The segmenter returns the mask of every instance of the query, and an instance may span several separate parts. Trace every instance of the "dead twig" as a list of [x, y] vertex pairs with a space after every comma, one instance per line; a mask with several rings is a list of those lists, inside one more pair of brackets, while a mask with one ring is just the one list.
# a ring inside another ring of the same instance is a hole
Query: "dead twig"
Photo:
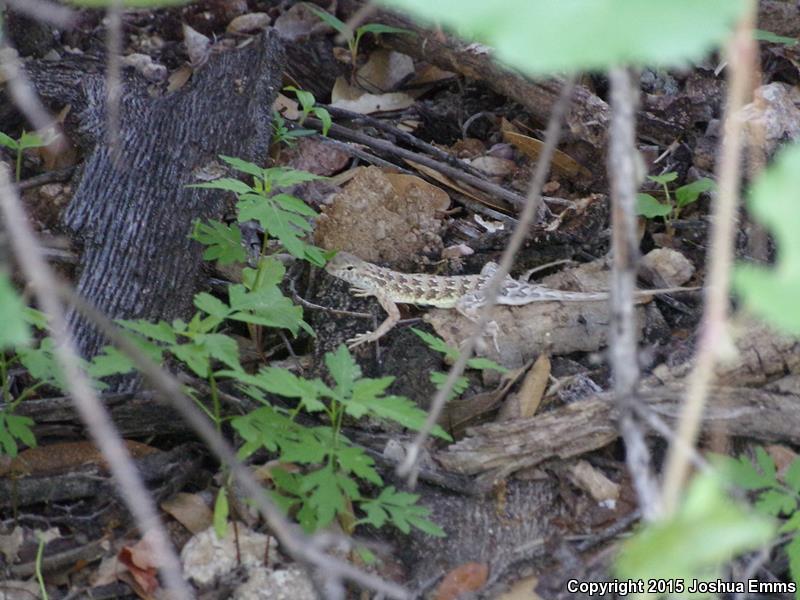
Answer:
[[732, 265], [740, 180], [739, 174], [743, 123], [739, 115], [747, 99], [754, 66], [758, 56], [757, 45], [752, 36], [757, 10], [757, 1], [749, 0], [747, 12], [738, 25], [736, 31], [727, 48], [729, 80], [725, 121], [718, 168], [718, 192], [714, 208], [705, 292], [705, 304], [694, 367], [688, 379], [688, 387], [676, 434], [685, 443], [670, 445], [666, 466], [662, 495], [664, 510], [668, 516], [675, 510], [689, 467], [689, 455], [685, 448], [695, 444], [720, 347], [724, 347], [728, 312], [728, 294]]
[[445, 382], [437, 391], [432, 403], [425, 423], [408, 448], [405, 460], [398, 466], [397, 473], [402, 477], [408, 477], [409, 482], [413, 483], [416, 477], [416, 465], [422, 446], [436, 423], [455, 383], [462, 373], [487, 325], [501, 284], [509, 272], [514, 256], [524, 240], [541, 204], [541, 192], [559, 139], [562, 122], [568, 108], [574, 85], [573, 80], [568, 80], [563, 87], [559, 100], [554, 107], [547, 129], [544, 145], [531, 182], [525, 206], [520, 216], [518, 225], [515, 229], [502, 256], [496, 271], [485, 288], [486, 303], [480, 311], [474, 331], [462, 349], [457, 360], [451, 368]]
[[192, 595], [181, 575], [180, 563], [170, 544], [153, 502], [104, 407], [99, 401], [86, 374], [81, 367], [75, 345], [69, 330], [63, 309], [55, 291], [59, 286], [45, 261], [10, 178], [7, 164], [0, 168], [0, 207], [7, 226], [6, 230], [20, 267], [34, 290], [41, 308], [49, 318], [55, 352], [76, 407], [94, 442], [102, 452], [120, 489], [120, 495], [137, 522], [141, 533], [150, 533], [160, 569], [169, 590], [178, 598], [190, 599]]
[[630, 74], [626, 68], [618, 67], [609, 72], [611, 88], [611, 123], [609, 135], [609, 148], [608, 170], [611, 187], [612, 213], [612, 249], [613, 257], [610, 296], [610, 355], [616, 400], [620, 407], [619, 428], [626, 445], [626, 460], [644, 518], [651, 521], [658, 513], [658, 488], [651, 469], [650, 456], [644, 433], [636, 421], [634, 409], [636, 401], [635, 393], [639, 378], [636, 323], [634, 311], [637, 264], [639, 255], [636, 220], [636, 195], [639, 178], [636, 167], [635, 113], [637, 100]]

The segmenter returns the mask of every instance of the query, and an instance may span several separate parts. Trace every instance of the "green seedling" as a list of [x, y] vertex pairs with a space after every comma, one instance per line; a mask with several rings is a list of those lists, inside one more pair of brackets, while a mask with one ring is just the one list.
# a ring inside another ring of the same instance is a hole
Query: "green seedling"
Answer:
[[666, 202], [661, 202], [652, 195], [640, 192], [637, 196], [637, 214], [649, 219], [661, 217], [670, 222], [679, 218], [682, 210], [687, 206], [697, 201], [702, 193], [717, 189], [714, 181], [708, 178], [702, 178], [688, 184], [681, 186], [674, 190], [674, 198], [670, 191], [668, 184], [677, 179], [677, 173], [669, 172], [661, 175], [653, 176], [648, 175], [647, 179], [662, 186]]
[[20, 137], [16, 140], [4, 133], [0, 132], [0, 144], [16, 152], [16, 166], [15, 173], [16, 181], [19, 182], [21, 175], [22, 158], [25, 150], [37, 148], [49, 145], [54, 140], [54, 136], [50, 136], [46, 139], [37, 134], [23, 131]]

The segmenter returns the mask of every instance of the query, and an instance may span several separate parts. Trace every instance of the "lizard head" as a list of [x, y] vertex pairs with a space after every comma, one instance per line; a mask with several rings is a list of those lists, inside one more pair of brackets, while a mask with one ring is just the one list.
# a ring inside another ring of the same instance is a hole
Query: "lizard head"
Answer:
[[359, 270], [364, 268], [368, 263], [349, 253], [340, 251], [332, 259], [328, 261], [325, 267], [326, 272], [336, 277], [352, 283], [356, 282], [358, 278], [358, 274]]

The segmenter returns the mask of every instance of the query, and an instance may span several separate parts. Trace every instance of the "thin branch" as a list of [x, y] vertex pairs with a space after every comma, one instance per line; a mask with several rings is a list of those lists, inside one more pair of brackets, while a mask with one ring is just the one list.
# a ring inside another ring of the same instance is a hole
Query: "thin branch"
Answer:
[[684, 443], [670, 445], [662, 493], [664, 508], [667, 515], [675, 511], [689, 468], [689, 455], [684, 448], [695, 445], [709, 387], [713, 379], [719, 348], [724, 347], [729, 303], [728, 295], [732, 265], [740, 184], [739, 169], [742, 146], [743, 123], [740, 117], [741, 110], [747, 99], [754, 66], [758, 57], [757, 45], [752, 35], [757, 13], [757, 1], [749, 0], [746, 14], [739, 23], [727, 50], [729, 76], [724, 130], [718, 166], [718, 190], [712, 222], [710, 246], [707, 262], [707, 279], [705, 291], [705, 304], [694, 367], [689, 377], [686, 399], [681, 412], [676, 434]]
[[73, 10], [67, 7], [54, 3], [41, 0], [2, 0], [4, 4], [11, 8], [14, 12], [27, 16], [41, 22], [50, 24], [60, 28], [67, 29], [72, 27], [77, 20], [77, 13]]
[[119, 137], [120, 125], [120, 109], [122, 88], [121, 81], [122, 24], [122, 0], [111, 0], [106, 15], [107, 23], [107, 62], [106, 89], [107, 141], [112, 157], [112, 162], [116, 165], [121, 155], [121, 150]]
[[527, 200], [516, 227], [504, 251], [497, 269], [485, 288], [486, 303], [480, 310], [474, 332], [467, 341], [457, 360], [450, 370], [444, 384], [438, 389], [433, 401], [426, 421], [409, 447], [404, 461], [398, 466], [397, 473], [402, 477], [408, 477], [409, 482], [413, 483], [416, 477], [416, 465], [422, 446], [436, 423], [456, 381], [461, 375], [487, 325], [501, 285], [509, 271], [516, 253], [527, 235], [537, 213], [542, 200], [541, 194], [560, 135], [562, 123], [568, 109], [575, 82], [570, 79], [565, 83], [558, 101], [554, 106], [548, 125], [543, 149], [536, 166], [527, 196]]
[[609, 134], [609, 150], [608, 169], [611, 186], [612, 208], [612, 262], [610, 301], [611, 318], [610, 327], [610, 355], [613, 377], [615, 397], [620, 409], [619, 427], [626, 446], [626, 460], [644, 518], [651, 521], [658, 512], [658, 488], [651, 467], [650, 457], [643, 430], [637, 424], [634, 411], [636, 389], [639, 377], [636, 322], [634, 307], [638, 254], [636, 212], [637, 170], [636, 166], [637, 152], [635, 141], [635, 114], [637, 99], [630, 73], [626, 68], [618, 67], [609, 72], [611, 88], [611, 122]]
[[142, 533], [150, 533], [160, 569], [167, 586], [175, 597], [189, 599], [192, 595], [181, 575], [181, 566], [158, 516], [157, 511], [107, 412], [98, 399], [80, 363], [74, 341], [69, 331], [64, 312], [55, 291], [59, 285], [45, 261], [10, 178], [8, 165], [0, 165], [0, 204], [8, 235], [20, 266], [35, 292], [40, 306], [49, 318], [56, 356], [79, 414], [89, 430], [95, 444], [102, 452], [119, 487], [121, 497], [136, 520]]

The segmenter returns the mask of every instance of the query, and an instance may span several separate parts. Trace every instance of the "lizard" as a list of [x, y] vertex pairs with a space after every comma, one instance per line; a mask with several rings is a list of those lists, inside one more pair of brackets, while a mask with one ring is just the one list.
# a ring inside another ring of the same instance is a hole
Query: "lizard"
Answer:
[[[475, 322], [478, 309], [486, 303], [485, 287], [499, 266], [493, 262], [486, 263], [479, 274], [473, 275], [445, 276], [402, 273], [367, 262], [351, 254], [340, 251], [326, 264], [325, 269], [328, 273], [351, 284], [351, 293], [359, 297], [375, 296], [387, 314], [387, 318], [373, 331], [360, 334], [346, 341], [351, 349], [365, 343], [377, 341], [392, 329], [401, 318], [397, 303], [453, 309]], [[495, 303], [502, 305], [523, 305], [535, 302], [549, 301], [562, 302], [574, 301], [579, 302], [608, 300], [608, 292], [576, 292], [559, 290], [517, 280], [507, 275], [502, 284]], [[638, 297], [648, 297], [654, 294], [694, 291], [700, 288], [679, 287], [637, 291]]]

